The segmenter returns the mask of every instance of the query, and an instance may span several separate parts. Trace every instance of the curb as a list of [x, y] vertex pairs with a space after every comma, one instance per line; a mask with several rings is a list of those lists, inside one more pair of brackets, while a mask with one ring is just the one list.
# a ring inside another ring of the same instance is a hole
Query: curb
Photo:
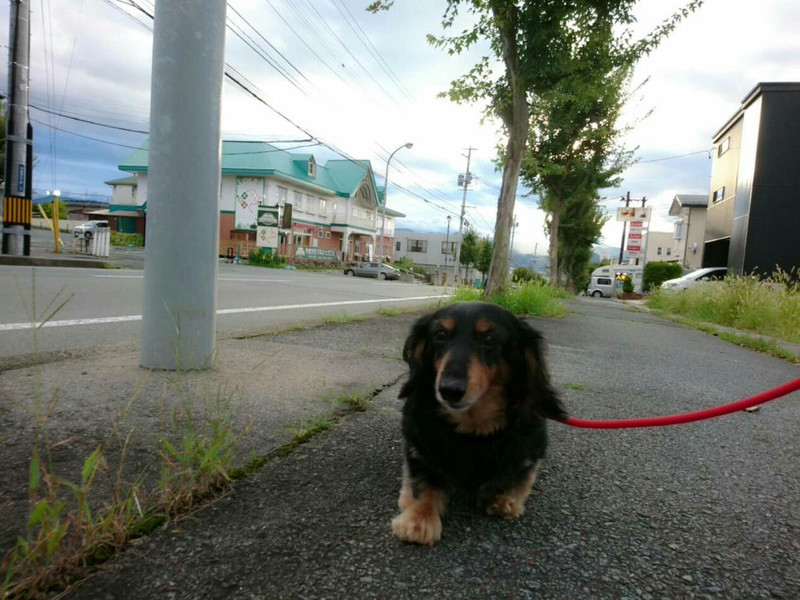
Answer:
[[21, 256], [10, 256], [0, 256], [0, 265], [23, 266], [65, 267], [76, 268], [91, 268], [102, 269], [109, 268], [110, 264], [100, 260], [94, 260], [62, 258], [29, 257]]

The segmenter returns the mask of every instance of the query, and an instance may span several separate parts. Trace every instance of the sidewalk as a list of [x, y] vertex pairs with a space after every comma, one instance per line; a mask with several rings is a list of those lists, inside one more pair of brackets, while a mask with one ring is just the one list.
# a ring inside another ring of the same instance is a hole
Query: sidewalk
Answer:
[[[243, 460], [264, 455], [293, 438], [290, 430], [309, 420], [343, 413], [333, 402], [344, 394], [374, 397], [367, 410], [342, 417], [335, 426], [236, 483], [231, 492], [188, 518], [143, 536], [68, 594], [67, 598], [243, 598], [713, 598], [800, 597], [800, 518], [797, 514], [800, 402], [796, 397], [775, 401], [755, 414], [742, 413], [692, 426], [596, 433], [550, 425], [551, 453], [521, 520], [511, 523], [480, 513], [469, 498], [451, 498], [441, 543], [432, 549], [402, 544], [390, 534], [401, 478], [400, 400], [396, 397], [407, 369], [399, 354], [415, 313], [221, 342], [215, 370], [177, 378], [174, 374], [139, 370], [137, 349], [129, 346], [50, 363], [42, 366], [40, 396], [46, 404], [55, 393], [60, 398], [48, 427], [51, 442], [64, 441], [52, 454], [59, 473], [79, 479], [82, 462], [135, 395], [118, 437], [132, 432], [127, 453], [128, 477], [150, 466], [150, 478], [158, 474], [152, 444], [171, 408], [187, 396], [199, 406], [231, 402], [237, 430], [250, 430], [238, 454]], [[552, 378], [575, 417], [618, 418], [679, 412], [732, 400], [798, 376], [798, 368], [615, 303], [575, 303], [565, 319], [532, 321], [548, 340]], [[0, 372], [0, 432], [12, 432], [0, 441], [0, 547], [5, 550], [25, 525], [31, 436], [29, 410], [35, 399], [37, 372], [30, 366]], [[591, 340], [604, 339], [611, 352], [593, 350]], [[664, 360], [664, 348], [679, 348], [672, 363]], [[109, 448], [113, 458], [120, 451], [120, 443]]]

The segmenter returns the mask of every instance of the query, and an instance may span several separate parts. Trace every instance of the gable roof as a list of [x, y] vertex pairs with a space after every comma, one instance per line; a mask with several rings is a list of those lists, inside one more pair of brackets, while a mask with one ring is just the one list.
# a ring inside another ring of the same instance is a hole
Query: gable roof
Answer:
[[[241, 141], [224, 141], [222, 143], [222, 174], [255, 176], [262, 175], [288, 179], [296, 183], [322, 188], [340, 197], [354, 197], [366, 176], [370, 179], [372, 186], [376, 187], [370, 160], [330, 160], [323, 166], [316, 164], [316, 176], [309, 176], [308, 161], [314, 158], [312, 154], [294, 154], [265, 142]], [[148, 172], [149, 140], [142, 147], [136, 150], [119, 166], [120, 170], [130, 172]]]
[[708, 207], [708, 195], [697, 195], [679, 194], [674, 197], [668, 214], [675, 217], [683, 207]]

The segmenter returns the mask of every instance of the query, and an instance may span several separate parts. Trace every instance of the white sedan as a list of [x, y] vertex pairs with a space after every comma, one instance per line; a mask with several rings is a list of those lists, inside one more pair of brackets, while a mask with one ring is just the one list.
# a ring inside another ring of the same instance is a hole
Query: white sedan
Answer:
[[712, 281], [720, 281], [724, 279], [727, 274], [727, 268], [719, 267], [713, 267], [711, 268], [704, 268], [693, 271], [679, 278], [667, 280], [661, 284], [661, 288], [665, 290], [680, 290], [687, 289], [703, 282]]

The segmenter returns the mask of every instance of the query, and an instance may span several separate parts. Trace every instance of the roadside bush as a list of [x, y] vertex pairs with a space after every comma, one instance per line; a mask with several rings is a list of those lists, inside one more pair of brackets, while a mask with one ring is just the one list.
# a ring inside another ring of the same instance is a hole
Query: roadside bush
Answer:
[[622, 289], [623, 293], [633, 293], [634, 288], [631, 277], [627, 275], [623, 277], [623, 284]]
[[546, 283], [547, 280], [527, 267], [516, 267], [512, 273], [512, 281], [516, 283], [522, 283], [534, 281], [541, 283]]
[[127, 246], [144, 247], [144, 236], [140, 234], [114, 232], [112, 231], [110, 235], [110, 244], [114, 246]]
[[660, 287], [663, 282], [672, 279], [683, 276], [683, 270], [679, 263], [655, 262], [650, 262], [646, 264], [643, 273], [642, 289], [644, 293]]
[[263, 253], [255, 251], [251, 251], [248, 256], [248, 264], [271, 268], [283, 268], [286, 263], [286, 258], [269, 253]]

